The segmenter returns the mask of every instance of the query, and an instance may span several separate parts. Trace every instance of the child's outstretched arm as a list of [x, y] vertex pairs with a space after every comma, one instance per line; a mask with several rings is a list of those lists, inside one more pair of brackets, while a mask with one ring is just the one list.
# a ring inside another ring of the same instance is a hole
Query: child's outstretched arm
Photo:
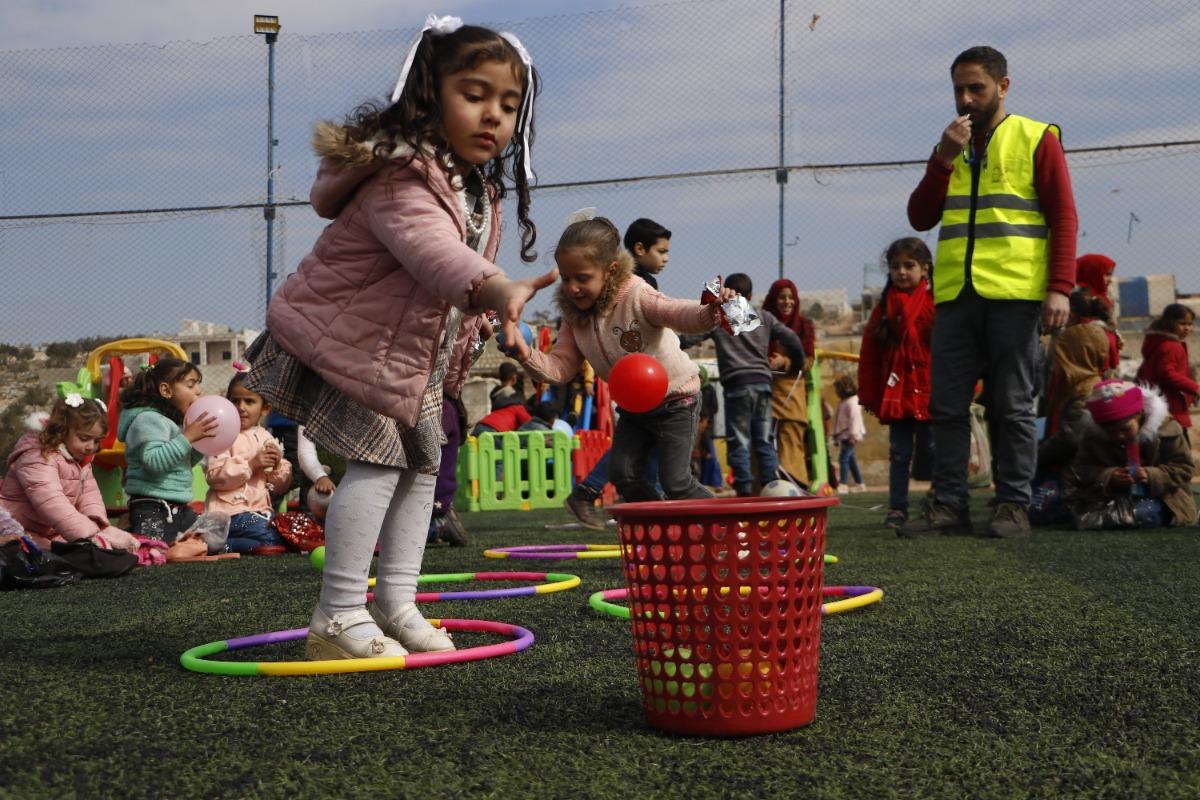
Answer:
[[575, 342], [573, 332], [570, 326], [564, 322], [560, 326], [556, 342], [548, 354], [529, 348], [522, 336], [518, 335], [513, 339], [505, 339], [517, 343], [514, 347], [518, 360], [525, 368], [532, 380], [558, 384], [564, 384], [572, 380], [582, 367], [584, 359]]
[[[646, 287], [641, 290], [639, 300], [642, 314], [649, 324], [671, 329], [682, 334], [704, 334], [714, 329], [718, 321], [717, 312], [718, 306], [714, 304], [701, 304], [697, 301], [671, 298], [654, 289]], [[733, 296], [730, 290], [723, 290], [722, 300], [727, 299], [726, 293]]]

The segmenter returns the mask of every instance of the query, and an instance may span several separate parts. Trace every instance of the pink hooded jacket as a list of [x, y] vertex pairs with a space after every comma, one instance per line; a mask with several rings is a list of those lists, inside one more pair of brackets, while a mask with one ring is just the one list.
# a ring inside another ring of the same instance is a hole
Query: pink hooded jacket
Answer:
[[41, 442], [36, 432], [30, 430], [18, 440], [7, 460], [8, 471], [0, 485], [0, 503], [25, 530], [40, 547], [49, 548], [51, 539], [59, 538], [69, 541], [91, 537], [110, 526], [102, 497], [92, 472], [91, 462], [81, 464], [68, 454], [64, 446], [43, 455]]
[[[482, 310], [469, 308], [469, 294], [487, 278], [503, 272], [494, 264], [501, 226], [500, 202], [493, 202], [487, 242], [483, 257], [465, 243], [464, 210], [446, 169], [435, 158], [418, 155], [405, 166], [399, 166], [410, 151], [400, 146], [390, 159], [375, 159], [370, 152], [373, 142], [345, 144], [342, 128], [324, 123], [317, 128], [313, 144], [323, 159], [309, 199], [319, 215], [334, 219], [270, 302], [266, 325], [277, 344], [360, 404], [410, 427], [416, 424], [422, 393], [433, 368], [450, 305], [476, 315]], [[451, 359], [445, 390], [454, 397], [462, 387], [481, 317], [465, 317]]]
[[207, 512], [220, 512], [232, 515], [250, 511], [269, 514], [273, 509], [269, 492], [281, 493], [291, 486], [293, 475], [292, 465], [284, 458], [270, 475], [253, 471], [250, 463], [272, 437], [264, 428], [256, 426], [239, 433], [229, 451], [208, 458], [205, 471], [209, 488], [204, 506]]

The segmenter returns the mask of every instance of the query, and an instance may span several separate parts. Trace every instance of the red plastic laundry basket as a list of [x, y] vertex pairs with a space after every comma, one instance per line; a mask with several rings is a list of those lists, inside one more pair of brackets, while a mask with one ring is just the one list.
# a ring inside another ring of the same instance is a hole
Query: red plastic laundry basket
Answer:
[[815, 716], [827, 509], [838, 502], [837, 498], [787, 498], [765, 497], [630, 503], [610, 508], [618, 523], [645, 717], [651, 726], [677, 733], [712, 736], [738, 736], [786, 730], [809, 724]]

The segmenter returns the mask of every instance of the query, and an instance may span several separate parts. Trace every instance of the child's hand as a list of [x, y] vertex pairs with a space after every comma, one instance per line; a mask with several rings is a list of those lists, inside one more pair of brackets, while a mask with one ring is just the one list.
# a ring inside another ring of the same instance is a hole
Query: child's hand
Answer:
[[215, 436], [219, 426], [218, 420], [206, 411], [195, 418], [184, 430], [185, 438], [192, 444], [202, 439], [209, 438]]
[[254, 471], [269, 472], [276, 468], [281, 460], [282, 455], [277, 445], [272, 442], [267, 442], [260, 450], [256, 456], [251, 460], [251, 466]]
[[788, 361], [786, 357], [778, 353], [769, 356], [769, 365], [772, 370], [777, 371], [782, 371], [786, 368]]
[[330, 494], [334, 492], [336, 486], [332, 480], [327, 476], [323, 476], [313, 484], [317, 492], [323, 494]]
[[1148, 483], [1148, 475], [1147, 470], [1143, 467], [1138, 467], [1135, 471], [1134, 477], [1137, 483]]
[[495, 275], [485, 281], [478, 294], [477, 302], [480, 307], [494, 310], [498, 313], [505, 342], [523, 359], [528, 358], [530, 352], [519, 329], [520, 317], [526, 303], [540, 290], [553, 284], [558, 279], [558, 269], [552, 269], [544, 274], [531, 278], [512, 280], [503, 275]]
[[738, 292], [723, 285], [718, 303], [722, 303], [739, 296]]
[[118, 549], [136, 553], [140, 545], [139, 541], [131, 534], [121, 529], [110, 526], [103, 529], [97, 534], [98, 538], [97, 544], [102, 544], [111, 549]]

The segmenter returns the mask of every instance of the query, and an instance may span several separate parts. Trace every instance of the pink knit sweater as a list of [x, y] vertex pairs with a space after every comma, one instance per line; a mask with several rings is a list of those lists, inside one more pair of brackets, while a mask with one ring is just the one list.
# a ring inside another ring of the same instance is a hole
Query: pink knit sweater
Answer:
[[716, 326], [716, 307], [695, 301], [669, 298], [651, 287], [638, 277], [632, 275], [619, 290], [611, 306], [603, 313], [591, 316], [586, 324], [572, 325], [564, 321], [559, 330], [557, 341], [549, 354], [534, 350], [525, 364], [528, 373], [535, 380], [559, 384], [566, 383], [578, 373], [585, 358], [601, 378], [607, 380], [611, 368], [621, 357], [636, 351], [655, 357], [663, 365], [668, 377], [667, 400], [695, 394], [700, 388], [699, 369], [681, 349], [676, 331], [692, 334], [710, 331]]

